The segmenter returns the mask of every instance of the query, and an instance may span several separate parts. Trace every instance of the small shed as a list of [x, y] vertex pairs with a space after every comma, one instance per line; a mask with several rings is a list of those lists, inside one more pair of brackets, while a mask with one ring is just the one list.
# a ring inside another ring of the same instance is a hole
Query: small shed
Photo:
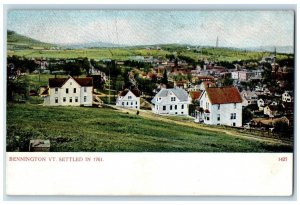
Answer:
[[30, 140], [29, 147], [29, 151], [32, 152], [49, 152], [50, 150], [50, 140], [46, 140], [36, 139], [34, 140]]

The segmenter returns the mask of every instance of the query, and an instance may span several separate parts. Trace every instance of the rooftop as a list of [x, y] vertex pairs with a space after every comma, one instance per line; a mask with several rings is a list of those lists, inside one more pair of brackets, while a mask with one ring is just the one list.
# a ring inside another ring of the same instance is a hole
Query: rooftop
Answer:
[[206, 88], [206, 91], [209, 99], [212, 104], [222, 104], [237, 103], [241, 103], [242, 101], [242, 99], [239, 92], [237, 88], [232, 86], [233, 87], [210, 87]]

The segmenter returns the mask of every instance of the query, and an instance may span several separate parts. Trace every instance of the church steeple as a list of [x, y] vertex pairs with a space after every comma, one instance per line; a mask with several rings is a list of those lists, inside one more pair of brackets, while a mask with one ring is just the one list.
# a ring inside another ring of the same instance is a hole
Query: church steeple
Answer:
[[219, 39], [217, 35], [216, 44], [216, 48], [218, 48], [219, 44]]

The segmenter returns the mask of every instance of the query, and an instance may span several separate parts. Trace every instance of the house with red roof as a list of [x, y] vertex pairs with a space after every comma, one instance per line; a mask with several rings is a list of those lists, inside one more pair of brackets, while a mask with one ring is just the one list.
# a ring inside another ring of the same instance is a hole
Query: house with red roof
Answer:
[[141, 93], [138, 89], [134, 88], [136, 89], [126, 89], [120, 92], [118, 95], [116, 102], [116, 106], [126, 108], [135, 109], [139, 110], [140, 108], [140, 93]]
[[196, 111], [195, 122], [202, 122], [206, 124], [215, 125], [224, 125], [240, 127], [242, 126], [242, 99], [240, 93], [236, 87], [230, 86], [232, 87], [207, 87], [201, 94], [199, 98], [199, 103], [200, 107], [198, 111]]
[[74, 78], [70, 76], [67, 78], [49, 78], [49, 84], [47, 88], [40, 94], [44, 99], [44, 105], [51, 106], [92, 106], [93, 96], [93, 77], [79, 78]]

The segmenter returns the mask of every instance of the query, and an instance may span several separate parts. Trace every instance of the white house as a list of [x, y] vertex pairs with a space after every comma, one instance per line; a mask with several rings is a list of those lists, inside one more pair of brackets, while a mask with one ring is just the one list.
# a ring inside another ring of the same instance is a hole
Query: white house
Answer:
[[239, 71], [234, 71], [232, 72], [231, 73], [231, 78], [235, 80], [238, 80], [239, 78]]
[[174, 88], [172, 89], [161, 89], [151, 101], [154, 106], [152, 107], [152, 111], [157, 114], [178, 115], [188, 115], [188, 107], [191, 102], [190, 98], [187, 92], [184, 90], [180, 88]]
[[71, 77], [65, 78], [49, 78], [49, 84], [47, 89], [45, 89], [41, 95], [44, 99], [44, 105], [51, 106], [92, 106], [93, 94], [93, 80], [91, 77], [81, 78], [75, 78]]
[[209, 87], [202, 93], [199, 99], [200, 111], [196, 111], [195, 122], [202, 122], [206, 124], [217, 125], [224, 125], [242, 127], [242, 99], [238, 90], [236, 87]]
[[261, 98], [257, 100], [257, 104], [260, 111], [264, 110], [265, 105], [265, 101]]
[[126, 89], [120, 92], [116, 101], [116, 106], [127, 108], [136, 109], [140, 109], [140, 91], [137, 89], [136, 89], [128, 90], [130, 89]]
[[244, 90], [241, 92], [241, 96], [243, 100], [242, 105], [243, 106], [247, 106], [251, 104], [257, 104], [258, 97], [256, 93], [253, 91], [248, 91]]
[[293, 101], [292, 92], [290, 91], [285, 91], [282, 95], [282, 101], [285, 102], [292, 102]]

